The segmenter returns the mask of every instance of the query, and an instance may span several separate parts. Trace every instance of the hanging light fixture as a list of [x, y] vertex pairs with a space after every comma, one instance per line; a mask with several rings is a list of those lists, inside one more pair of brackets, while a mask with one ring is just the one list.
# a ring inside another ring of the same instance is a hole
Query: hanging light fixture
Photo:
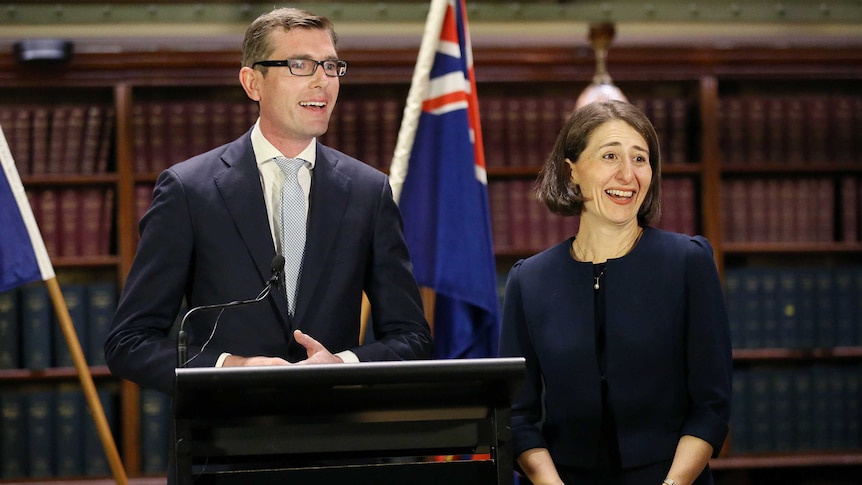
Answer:
[[577, 100], [575, 110], [591, 102], [614, 100], [628, 101], [620, 89], [614, 85], [606, 67], [608, 48], [615, 34], [615, 28], [613, 23], [595, 23], [590, 25], [589, 40], [594, 49], [596, 65], [596, 71], [591, 84], [584, 89]]

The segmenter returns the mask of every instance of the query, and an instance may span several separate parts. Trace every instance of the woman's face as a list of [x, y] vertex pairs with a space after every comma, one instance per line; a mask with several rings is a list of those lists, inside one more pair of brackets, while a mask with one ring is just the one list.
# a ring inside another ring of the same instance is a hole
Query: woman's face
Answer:
[[652, 170], [649, 160], [649, 149], [646, 141], [637, 131], [624, 121], [612, 120], [598, 126], [589, 137], [587, 145], [576, 162], [566, 159], [571, 169], [571, 181], [579, 186], [581, 192], [586, 199], [582, 218], [597, 218], [615, 225], [637, 224], [637, 214], [647, 195], [652, 177]]

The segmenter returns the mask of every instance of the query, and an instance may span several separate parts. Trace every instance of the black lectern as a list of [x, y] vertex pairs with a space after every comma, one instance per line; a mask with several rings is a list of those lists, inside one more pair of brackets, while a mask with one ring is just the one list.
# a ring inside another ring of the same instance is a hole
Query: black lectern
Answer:
[[[451, 483], [488, 484], [513, 484], [510, 414], [510, 401], [523, 380], [524, 360], [520, 358], [384, 362], [349, 364], [243, 368], [177, 368], [174, 403], [175, 451], [178, 484], [314, 484], [347, 483], [351, 485], [401, 483], [413, 485]], [[465, 459], [431, 460], [440, 456], [457, 456]]]

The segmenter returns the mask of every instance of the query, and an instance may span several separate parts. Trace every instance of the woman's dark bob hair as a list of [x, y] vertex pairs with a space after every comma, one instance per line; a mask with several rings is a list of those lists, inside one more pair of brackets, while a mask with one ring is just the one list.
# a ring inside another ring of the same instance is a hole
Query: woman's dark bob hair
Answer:
[[609, 121], [620, 120], [634, 128], [646, 140], [649, 151], [649, 162], [652, 169], [652, 178], [648, 192], [637, 216], [639, 226], [646, 226], [658, 220], [661, 213], [661, 161], [658, 137], [652, 124], [642, 111], [630, 103], [619, 101], [594, 102], [578, 109], [571, 115], [562, 128], [552, 150], [539, 175], [536, 190], [536, 197], [553, 212], [565, 216], [579, 215], [583, 212], [586, 199], [582, 194], [579, 187], [571, 183], [570, 168], [564, 160], [568, 159], [576, 164], [596, 128]]

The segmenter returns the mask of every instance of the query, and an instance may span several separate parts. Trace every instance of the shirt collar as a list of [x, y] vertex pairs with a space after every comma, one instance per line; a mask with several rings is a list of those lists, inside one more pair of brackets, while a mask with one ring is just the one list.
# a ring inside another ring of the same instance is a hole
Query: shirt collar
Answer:
[[[276, 157], [281, 157], [285, 156], [267, 140], [263, 135], [259, 127], [259, 118], [252, 129], [251, 138], [252, 146], [257, 164], [259, 165]], [[305, 160], [308, 164], [309, 171], [314, 168], [316, 160], [316, 137], [294, 158], [299, 158]]]

